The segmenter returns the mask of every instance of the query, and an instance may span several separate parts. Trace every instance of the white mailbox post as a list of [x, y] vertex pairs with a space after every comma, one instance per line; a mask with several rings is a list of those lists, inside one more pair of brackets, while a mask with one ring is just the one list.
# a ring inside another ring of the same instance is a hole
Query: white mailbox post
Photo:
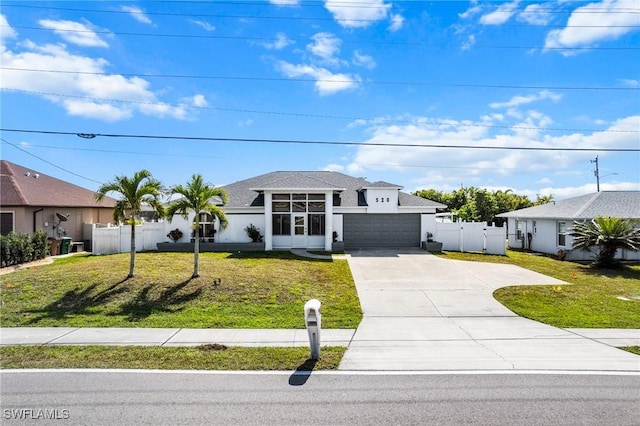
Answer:
[[310, 299], [304, 306], [305, 322], [309, 337], [311, 355], [310, 358], [314, 360], [318, 360], [320, 355], [320, 342], [321, 320], [321, 315], [320, 311], [321, 303], [318, 299]]

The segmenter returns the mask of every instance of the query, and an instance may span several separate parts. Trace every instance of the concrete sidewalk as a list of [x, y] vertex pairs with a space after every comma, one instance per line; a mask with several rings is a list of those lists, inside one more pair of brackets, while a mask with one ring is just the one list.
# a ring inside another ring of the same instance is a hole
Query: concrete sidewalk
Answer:
[[[264, 346], [291, 347], [309, 346], [308, 335], [306, 329], [199, 329], [169, 328], [82, 328], [60, 327], [17, 327], [15, 328], [0, 328], [0, 346], [5, 345], [106, 345], [193, 346], [215, 343], [231, 346], [249, 346], [253, 347]], [[326, 346], [348, 346], [356, 330], [352, 329], [326, 329], [321, 331], [321, 345]]]

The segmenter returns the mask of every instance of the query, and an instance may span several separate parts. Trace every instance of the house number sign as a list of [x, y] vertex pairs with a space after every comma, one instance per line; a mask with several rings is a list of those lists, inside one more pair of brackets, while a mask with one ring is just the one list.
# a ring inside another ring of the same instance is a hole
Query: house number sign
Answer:
[[387, 196], [386, 200], [384, 197], [378, 198], [377, 196], [376, 201], [378, 203], [390, 202], [390, 200]]

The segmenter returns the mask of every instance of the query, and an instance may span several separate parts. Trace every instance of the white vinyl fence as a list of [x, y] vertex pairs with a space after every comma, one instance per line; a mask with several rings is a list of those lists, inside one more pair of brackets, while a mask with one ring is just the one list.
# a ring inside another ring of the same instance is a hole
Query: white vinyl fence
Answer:
[[[131, 248], [131, 225], [112, 226], [99, 224], [87, 224], [85, 230], [85, 236], [88, 235], [92, 246], [91, 248], [94, 255], [102, 255], [126, 252], [129, 252]], [[168, 241], [166, 226], [164, 222], [149, 222], [136, 226], [136, 251], [157, 250], [157, 243]]]
[[501, 227], [489, 226], [483, 222], [466, 222], [460, 221], [453, 223], [446, 223], [436, 222], [436, 231], [433, 237], [435, 241], [443, 243], [443, 250], [456, 251], [480, 251], [490, 254], [506, 255], [506, 227]]

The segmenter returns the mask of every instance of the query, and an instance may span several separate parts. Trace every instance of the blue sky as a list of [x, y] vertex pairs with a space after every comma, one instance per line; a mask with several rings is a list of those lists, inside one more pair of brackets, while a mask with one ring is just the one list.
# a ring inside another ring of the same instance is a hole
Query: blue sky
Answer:
[[[640, 5], [636, 0], [572, 1], [388, 1], [384, 0], [280, 1], [36, 2], [2, 1], [0, 24], [2, 39], [1, 84], [2, 158], [93, 190], [116, 175], [130, 175], [144, 167], [167, 186], [186, 182], [193, 173], [202, 173], [209, 182], [221, 185], [276, 170], [331, 170], [401, 185], [408, 191], [431, 188], [448, 191], [465, 186], [511, 190], [530, 196], [553, 194], [556, 200], [596, 191], [593, 160], [598, 156], [602, 190], [640, 190]], [[5, 129], [120, 135], [174, 136], [178, 139], [119, 137], [81, 138], [75, 135], [10, 132]], [[598, 151], [519, 150], [515, 147], [593, 149]], [[333, 142], [313, 144], [250, 142], [245, 140]], [[187, 137], [212, 138], [198, 141], [181, 139]], [[476, 147], [512, 148], [496, 150]]]

